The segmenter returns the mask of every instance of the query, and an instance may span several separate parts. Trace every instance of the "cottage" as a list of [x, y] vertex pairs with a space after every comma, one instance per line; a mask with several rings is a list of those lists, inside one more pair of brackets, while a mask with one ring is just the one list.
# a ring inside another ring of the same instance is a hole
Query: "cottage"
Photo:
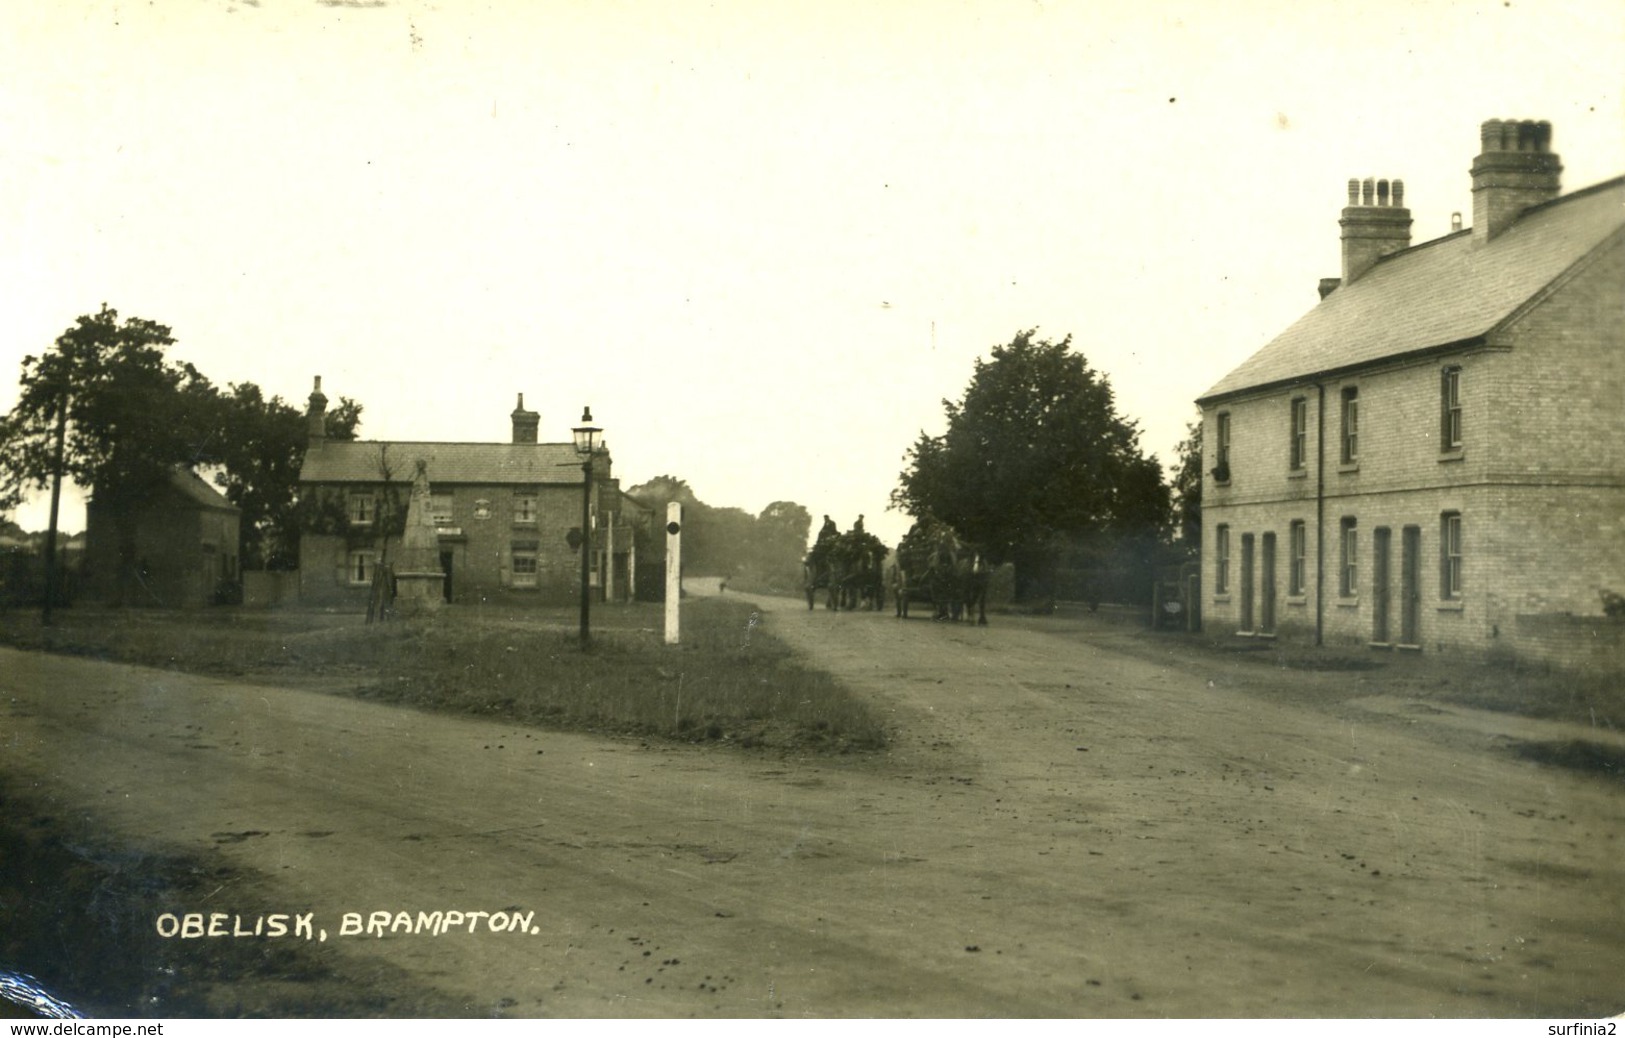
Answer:
[[1207, 630], [1399, 649], [1499, 649], [1568, 662], [1620, 651], [1619, 627], [1602, 614], [1609, 595], [1625, 587], [1625, 176], [1562, 196], [1551, 127], [1545, 122], [1490, 120], [1481, 125], [1481, 152], [1472, 164], [1473, 225], [1413, 247], [1402, 180], [1350, 181], [1342, 219], [1342, 277], [1321, 281], [1319, 304], [1201, 396], [1204, 452], [1203, 545], [1204, 626]]
[[189, 468], [178, 468], [150, 492], [112, 505], [106, 495], [93, 495], [87, 504], [83, 573], [84, 587], [91, 598], [117, 605], [168, 607], [195, 607], [234, 600], [237, 580], [240, 512], [216, 489]]
[[[318, 377], [307, 408], [308, 443], [300, 475], [301, 550], [300, 597], [308, 602], [365, 605], [376, 567], [389, 562], [399, 547], [417, 462], [425, 463], [445, 601], [456, 603], [483, 602], [509, 595], [538, 601], [571, 602], [579, 599], [584, 460], [572, 443], [538, 443], [539, 413], [525, 409], [522, 393], [511, 416], [511, 443], [328, 440], [324, 431], [325, 400]], [[594, 451], [588, 520], [589, 582], [599, 601], [626, 601], [633, 595], [629, 577], [635, 563], [634, 531], [647, 511], [620, 492], [607, 448]]]

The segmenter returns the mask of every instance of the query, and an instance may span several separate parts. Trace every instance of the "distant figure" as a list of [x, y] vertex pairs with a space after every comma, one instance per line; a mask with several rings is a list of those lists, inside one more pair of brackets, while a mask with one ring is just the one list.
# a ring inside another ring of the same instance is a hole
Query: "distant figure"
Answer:
[[854, 524], [853, 529], [853, 533], [860, 535], [864, 534], [864, 516], [860, 514]]
[[821, 544], [831, 538], [839, 536], [838, 528], [832, 519], [826, 513], [823, 523], [815, 543]]

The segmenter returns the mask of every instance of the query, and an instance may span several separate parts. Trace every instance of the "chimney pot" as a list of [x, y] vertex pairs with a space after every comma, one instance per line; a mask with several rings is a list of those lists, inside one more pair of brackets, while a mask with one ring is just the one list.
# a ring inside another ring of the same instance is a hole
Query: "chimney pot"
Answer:
[[511, 414], [512, 430], [512, 442], [518, 444], [534, 444], [538, 442], [539, 422], [540, 416], [538, 412], [525, 410], [523, 396], [519, 392], [516, 408]]
[[[1344, 209], [1340, 223], [1342, 230], [1342, 276], [1337, 283], [1344, 285], [1351, 284], [1382, 257], [1409, 247], [1411, 222], [1409, 211], [1403, 207], [1403, 183], [1397, 180], [1367, 178], [1349, 180], [1350, 205]], [[1323, 299], [1330, 291], [1323, 282], [1321, 290]]]
[[1482, 150], [1471, 166], [1474, 213], [1473, 233], [1476, 241], [1489, 242], [1510, 227], [1525, 209], [1556, 198], [1561, 190], [1560, 176], [1562, 167], [1558, 156], [1551, 152], [1552, 128], [1547, 121], [1498, 119], [1485, 121], [1481, 126]]
[[314, 387], [308, 399], [307, 420], [307, 442], [313, 445], [318, 445], [325, 441], [325, 415], [327, 400], [321, 389], [321, 375], [314, 377]]

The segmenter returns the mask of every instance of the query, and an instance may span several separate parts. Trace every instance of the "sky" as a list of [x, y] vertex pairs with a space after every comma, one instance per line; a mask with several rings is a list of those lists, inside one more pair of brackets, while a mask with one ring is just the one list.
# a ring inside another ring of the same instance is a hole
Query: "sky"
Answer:
[[[704, 502], [753, 512], [785, 499], [896, 541], [910, 520], [886, 506], [912, 442], [945, 429], [942, 400], [962, 397], [978, 360], [1025, 328], [1072, 344], [1114, 386], [1119, 412], [1139, 425], [1142, 449], [1171, 467], [1199, 395], [1316, 303], [1318, 279], [1339, 274], [1338, 220], [1349, 177], [1403, 178], [1417, 244], [1449, 232], [1452, 211], [1471, 223], [1470, 166], [1486, 118], [1550, 119], [1566, 192], [1625, 174], [1625, 5], [1616, 0], [1127, 2], [554, 0], [159, 0], [113, 3], [0, 1], [0, 411], [14, 406], [21, 363], [101, 304], [172, 327], [171, 358], [191, 361], [217, 384], [250, 381], [302, 408], [317, 374], [327, 395], [361, 401], [363, 438], [507, 442], [517, 393], [541, 416], [541, 439], [564, 442], [589, 404], [625, 488], [662, 474], [685, 478]], [[43, 496], [15, 516], [31, 530], [45, 527]], [[69, 496], [61, 526], [83, 528], [82, 497]]]

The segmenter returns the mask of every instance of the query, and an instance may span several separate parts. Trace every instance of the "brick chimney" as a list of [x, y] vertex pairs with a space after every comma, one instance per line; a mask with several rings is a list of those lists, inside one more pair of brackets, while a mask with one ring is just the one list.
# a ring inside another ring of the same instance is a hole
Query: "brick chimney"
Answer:
[[307, 437], [309, 446], [319, 446], [324, 443], [326, 438], [325, 419], [327, 400], [321, 389], [321, 375], [314, 378], [314, 388], [308, 399], [307, 422]]
[[[1352, 283], [1381, 258], [1410, 246], [1411, 213], [1403, 204], [1403, 180], [1348, 180], [1348, 206], [1343, 209], [1340, 221], [1342, 248], [1342, 285]], [[1322, 298], [1330, 291], [1322, 286]]]
[[515, 410], [511, 413], [512, 425], [512, 442], [516, 444], [536, 444], [538, 440], [539, 421], [540, 417], [539, 412], [529, 411], [524, 408], [522, 392], [520, 392]]
[[1473, 237], [1476, 242], [1488, 242], [1511, 226], [1524, 209], [1556, 198], [1559, 193], [1562, 167], [1558, 156], [1550, 151], [1552, 136], [1551, 124], [1545, 121], [1492, 119], [1481, 124], [1481, 151], [1471, 166], [1473, 201]]

